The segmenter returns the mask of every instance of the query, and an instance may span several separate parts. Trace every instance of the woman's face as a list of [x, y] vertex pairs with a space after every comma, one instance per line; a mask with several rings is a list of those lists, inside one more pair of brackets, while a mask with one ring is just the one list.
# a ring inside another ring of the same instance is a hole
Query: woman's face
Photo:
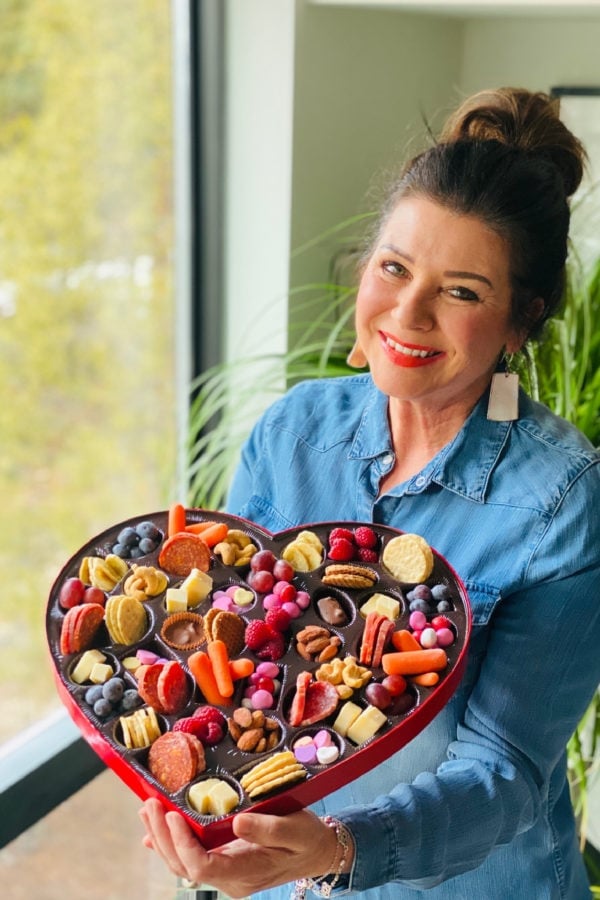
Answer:
[[436, 410], [459, 404], [471, 408], [486, 388], [503, 349], [514, 353], [523, 342], [510, 321], [511, 296], [508, 248], [503, 239], [477, 218], [457, 214], [430, 200], [419, 196], [402, 199], [384, 226], [361, 278], [356, 307], [356, 324], [358, 340], [367, 357], [376, 386], [390, 397], [417, 402]]

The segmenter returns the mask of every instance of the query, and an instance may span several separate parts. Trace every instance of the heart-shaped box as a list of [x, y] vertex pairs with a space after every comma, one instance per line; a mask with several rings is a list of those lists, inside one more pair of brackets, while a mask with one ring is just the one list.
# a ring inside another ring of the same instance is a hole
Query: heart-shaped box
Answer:
[[[89, 684], [77, 684], [71, 676], [80, 654], [61, 653], [61, 628], [67, 612], [58, 601], [64, 581], [79, 575], [83, 560], [90, 557], [107, 558], [123, 529], [151, 521], [160, 532], [163, 546], [168, 527], [168, 510], [152, 513], [119, 523], [90, 540], [65, 565], [51, 589], [46, 612], [46, 634], [59, 697], [94, 752], [142, 799], [157, 797], [166, 807], [182, 812], [205, 846], [214, 848], [232, 839], [232, 816], [245, 809], [280, 814], [302, 809], [368, 771], [412, 740], [442, 709], [457, 688], [464, 670], [471, 628], [471, 614], [467, 593], [462, 581], [445, 559], [433, 547], [433, 570], [425, 583], [445, 586], [444, 616], [450, 621], [455, 641], [445, 649], [449, 662], [433, 688], [411, 682], [411, 708], [397, 715], [389, 715], [377, 733], [360, 745], [338, 735], [332, 727], [337, 711], [311, 728], [291, 727], [288, 719], [298, 673], [306, 670], [314, 672], [319, 664], [302, 659], [295, 648], [294, 634], [309, 624], [324, 625], [317, 606], [317, 598], [334, 594], [348, 614], [347, 624], [328, 629], [340, 637], [340, 657], [359, 655], [365, 621], [358, 610], [376, 591], [398, 599], [400, 611], [394, 628], [408, 630], [409, 604], [406, 594], [415, 586], [395, 580], [380, 559], [387, 542], [403, 533], [386, 526], [368, 524], [377, 537], [377, 562], [357, 562], [375, 572], [375, 582], [371, 588], [331, 588], [323, 583], [324, 570], [335, 561], [327, 557], [329, 536], [334, 528], [357, 529], [361, 523], [333, 522], [305, 525], [274, 535], [253, 523], [224, 513], [189, 508], [186, 512], [186, 525], [208, 521], [224, 523], [230, 528], [243, 531], [260, 550], [270, 550], [277, 558], [299, 533], [309, 530], [318, 536], [324, 547], [320, 566], [308, 572], [296, 571], [292, 584], [309, 594], [311, 601], [301, 617], [292, 621], [286, 654], [279, 660], [281, 687], [270, 714], [281, 724], [281, 741], [272, 753], [290, 749], [301, 735], [321, 730], [330, 731], [341, 755], [330, 765], [307, 765], [307, 777], [287, 787], [283, 786], [253, 803], [239, 784], [240, 777], [266, 755], [239, 751], [228, 733], [216, 746], [206, 748], [206, 770], [200, 778], [213, 775], [228, 781], [239, 793], [240, 803], [230, 814], [217, 817], [198, 814], [188, 801], [188, 786], [170, 794], [147, 769], [148, 749], [126, 749], [119, 728], [119, 713], [101, 721], [83, 699]], [[102, 652], [113, 665], [114, 672], [135, 688], [135, 677], [123, 667], [123, 661], [141, 648], [151, 649], [164, 659], [180, 662], [189, 678], [192, 693], [185, 709], [172, 716], [160, 716], [161, 731], [170, 731], [178, 717], [188, 716], [205, 701], [187, 666], [189, 652], [173, 649], [160, 638], [161, 627], [167, 616], [164, 592], [143, 602], [148, 612], [148, 628], [141, 640], [132, 645], [113, 644], [104, 623], [97, 631], [92, 646]], [[213, 590], [195, 611], [203, 615], [211, 608], [213, 592], [237, 585], [248, 588], [249, 566], [225, 565], [213, 551], [208, 575], [213, 579]], [[241, 613], [246, 622], [264, 618], [263, 595], [254, 591], [254, 602]], [[158, 566], [160, 543], [152, 553], [125, 561], [129, 570], [132, 565]], [[222, 710], [227, 717], [242, 703], [245, 681], [237, 684], [231, 706]], [[362, 688], [351, 699], [362, 707], [368, 706]], [[168, 586], [176, 587], [184, 578], [168, 574]], [[122, 592], [125, 575], [108, 595]], [[373, 667], [373, 679], [382, 680], [383, 669]], [[246, 646], [240, 655], [258, 661]]]

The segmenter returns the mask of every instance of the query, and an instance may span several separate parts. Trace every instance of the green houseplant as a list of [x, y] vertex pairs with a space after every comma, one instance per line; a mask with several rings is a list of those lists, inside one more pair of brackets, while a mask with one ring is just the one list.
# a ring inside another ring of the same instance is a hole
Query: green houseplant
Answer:
[[[239, 359], [232, 363], [214, 367], [200, 376], [192, 385], [189, 444], [189, 503], [212, 510], [223, 504], [242, 444], [252, 425], [256, 414], [244, 415], [244, 409], [256, 410], [257, 394], [265, 405], [281, 393], [282, 387], [304, 379], [330, 377], [352, 373], [345, 359], [354, 339], [353, 305], [354, 289], [332, 283], [307, 285], [293, 293], [296, 326], [290, 332], [291, 349], [285, 353]], [[529, 347], [518, 363], [520, 378], [529, 393], [581, 429], [596, 446], [600, 446], [600, 328], [600, 260], [586, 270], [572, 248], [568, 266], [568, 277], [562, 314], [547, 324], [547, 335], [540, 347]], [[600, 689], [568, 745], [569, 771], [573, 798], [580, 825], [581, 840], [595, 898], [600, 898], [600, 853], [586, 838], [589, 820], [589, 796], [591, 784], [600, 764]]]

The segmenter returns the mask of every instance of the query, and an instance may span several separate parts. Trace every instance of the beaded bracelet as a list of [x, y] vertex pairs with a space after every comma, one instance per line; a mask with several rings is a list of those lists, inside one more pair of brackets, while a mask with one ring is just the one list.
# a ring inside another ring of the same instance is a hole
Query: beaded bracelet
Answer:
[[[321, 820], [325, 824], [335, 830], [337, 842], [334, 858], [329, 872], [315, 879], [309, 877], [296, 880], [290, 900], [305, 900], [306, 891], [309, 890], [321, 897], [328, 898], [339, 881], [348, 857], [348, 852], [352, 844], [352, 839], [349, 831], [340, 821], [330, 816], [325, 816]], [[333, 875], [331, 882], [326, 879]]]

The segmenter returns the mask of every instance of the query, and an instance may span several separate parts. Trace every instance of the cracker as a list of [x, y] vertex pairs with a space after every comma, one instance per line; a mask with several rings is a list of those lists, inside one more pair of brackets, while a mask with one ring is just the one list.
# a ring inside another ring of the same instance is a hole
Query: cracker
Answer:
[[323, 583], [346, 588], [354, 589], [371, 587], [377, 579], [377, 575], [372, 569], [363, 566], [347, 564], [333, 564], [327, 566], [325, 570], [325, 574], [322, 578]]
[[215, 607], [211, 607], [204, 616], [204, 627], [206, 636], [208, 640], [214, 640], [213, 629], [212, 631], [214, 619], [222, 611]]
[[384, 547], [382, 555], [382, 563], [398, 581], [405, 583], [422, 583], [429, 577], [433, 569], [434, 560], [432, 550], [425, 540], [419, 535], [407, 533], [393, 538]]
[[245, 644], [245, 624], [243, 619], [236, 613], [224, 611], [219, 611], [212, 621], [212, 640], [221, 640], [226, 646], [229, 657], [232, 658], [240, 654]]
[[249, 798], [253, 800], [257, 797], [279, 788], [284, 785], [298, 781], [306, 777], [307, 771], [299, 762], [294, 766], [290, 766], [287, 772], [276, 773], [263, 783], [254, 787], [247, 791]]
[[244, 789], [260, 778], [265, 774], [273, 772], [293, 762], [297, 761], [292, 751], [288, 750], [277, 753], [258, 763], [249, 770], [240, 780], [240, 784]]
[[116, 606], [116, 618], [120, 634], [122, 638], [121, 643], [128, 644], [132, 644], [140, 640], [145, 633], [148, 623], [146, 610], [140, 601], [134, 598], [123, 595], [118, 595], [115, 599], [119, 600]]

